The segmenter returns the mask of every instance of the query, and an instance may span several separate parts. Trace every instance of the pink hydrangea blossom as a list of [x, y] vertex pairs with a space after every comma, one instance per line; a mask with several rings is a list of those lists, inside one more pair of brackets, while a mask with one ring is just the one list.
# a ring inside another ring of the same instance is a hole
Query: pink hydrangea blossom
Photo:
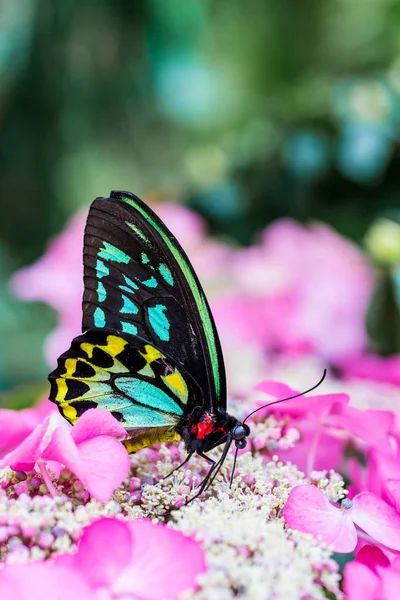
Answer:
[[[308, 418], [314, 420], [326, 417], [332, 413], [336, 406], [342, 407], [348, 404], [350, 399], [347, 394], [340, 393], [311, 396], [313, 395], [307, 395], [287, 400], [279, 404], [273, 404], [265, 410], [289, 415], [294, 418]], [[280, 382], [270, 381], [263, 381], [255, 386], [255, 389], [263, 392], [272, 397], [271, 402], [285, 398], [289, 398], [301, 393]], [[259, 401], [260, 406], [266, 403]]]
[[68, 224], [65, 230], [51, 242], [45, 254], [36, 263], [17, 272], [10, 281], [12, 291], [20, 298], [26, 300], [38, 300], [48, 304], [57, 310], [59, 320], [58, 325], [46, 341], [45, 354], [49, 364], [53, 366], [58, 356], [69, 346], [71, 339], [80, 333], [81, 327], [81, 307], [83, 288], [82, 244], [86, 216], [80, 212]]
[[379, 599], [390, 600], [397, 600], [399, 596], [400, 582], [400, 558], [398, 557], [391, 562], [386, 553], [374, 546], [366, 545], [360, 551], [357, 555], [356, 560], [346, 564], [344, 571], [344, 588], [347, 600], [375, 600]]
[[42, 600], [45, 598], [53, 598], [59, 600], [70, 600], [71, 597], [81, 600], [96, 600], [93, 595], [89, 586], [79, 573], [75, 572], [71, 569], [46, 562], [31, 562], [33, 563], [9, 564], [0, 571], [0, 597], [9, 600]]
[[80, 480], [92, 496], [102, 502], [106, 502], [128, 474], [130, 467], [129, 457], [124, 447], [116, 438], [122, 439], [126, 437], [127, 433], [125, 429], [109, 412], [99, 409], [90, 409], [83, 414], [72, 428], [67, 429], [67, 425], [56, 427], [52, 433], [50, 441], [46, 440], [49, 421], [49, 417], [39, 425], [15, 448], [0, 461], [0, 469], [9, 466], [16, 470], [32, 470], [37, 463], [47, 486], [55, 494], [44, 466], [44, 461], [54, 461], [69, 468]]
[[222, 331], [226, 328], [235, 330], [239, 339], [257, 339], [262, 348], [313, 351], [326, 360], [337, 362], [359, 355], [365, 350], [367, 342], [364, 319], [374, 282], [374, 275], [369, 264], [358, 248], [325, 225], [315, 224], [307, 228], [289, 220], [280, 220], [267, 228], [260, 244], [248, 249], [238, 250], [233, 256], [234, 292], [220, 298], [216, 304], [216, 317]]
[[109, 499], [114, 491], [126, 477], [130, 468], [130, 462], [129, 457], [124, 447], [116, 438], [124, 439], [128, 433], [123, 427], [109, 412], [98, 409], [89, 409], [79, 419], [70, 431], [60, 427], [56, 428], [49, 443], [43, 451], [41, 459], [56, 461], [68, 467], [81, 481], [93, 497], [105, 503]]
[[377, 449], [373, 449], [368, 453], [367, 469], [366, 488], [385, 499], [389, 504], [395, 504], [396, 501], [392, 493], [396, 494], [395, 489], [394, 481], [400, 481], [400, 467], [398, 454], [388, 455], [378, 451]]
[[0, 572], [0, 598], [28, 598], [38, 600], [49, 595], [60, 600], [68, 600], [73, 597], [83, 600], [129, 600], [176, 600], [185, 589], [196, 587], [196, 576], [205, 570], [204, 552], [199, 544], [194, 540], [161, 524], [154, 524], [147, 520], [139, 520], [128, 523], [119, 519], [103, 518], [90, 525], [84, 532], [75, 554], [61, 555], [53, 562], [12, 565], [6, 565]]
[[351, 360], [346, 361], [341, 365], [345, 378], [355, 378], [388, 383], [396, 386], [400, 386], [400, 355], [385, 357], [369, 354], [355, 357]]
[[[312, 469], [330, 468], [338, 468], [342, 457], [344, 446], [348, 441], [355, 442], [363, 449], [368, 448], [374, 448], [385, 455], [392, 456], [395, 450], [395, 415], [392, 411], [374, 410], [361, 410], [349, 405], [349, 395], [337, 393], [313, 396], [309, 395], [292, 399], [266, 407], [261, 413], [273, 412], [290, 416], [296, 427], [302, 434], [302, 441], [293, 449], [280, 453], [281, 458], [294, 461], [300, 468], [305, 469], [308, 474]], [[294, 396], [299, 392], [281, 383], [270, 381], [263, 381], [254, 388], [271, 396], [271, 400]], [[258, 403], [261, 407], [265, 403], [259, 399]]]
[[41, 423], [46, 416], [56, 409], [54, 405], [45, 399], [38, 403], [35, 407], [18, 411], [9, 409], [0, 409], [0, 425], [1, 429], [0, 444], [0, 459], [10, 452], [16, 447], [32, 432], [35, 427]]
[[336, 552], [347, 553], [353, 551], [357, 544], [357, 534], [356, 525], [379, 543], [398, 551], [400, 550], [400, 514], [392, 507], [371, 492], [363, 492], [355, 496], [352, 501], [347, 499], [342, 502], [342, 508], [337, 508], [331, 504], [325, 494], [315, 486], [307, 484], [293, 487], [283, 511], [283, 515], [287, 524], [293, 529], [313, 534], [316, 538], [320, 537], [324, 542], [332, 546]]

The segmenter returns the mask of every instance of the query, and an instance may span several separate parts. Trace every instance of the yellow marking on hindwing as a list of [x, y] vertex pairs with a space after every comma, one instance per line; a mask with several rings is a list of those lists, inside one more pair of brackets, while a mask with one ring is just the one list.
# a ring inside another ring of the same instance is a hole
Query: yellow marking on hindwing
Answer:
[[71, 377], [71, 379], [74, 372], [75, 372], [77, 363], [77, 359], [75, 358], [68, 358], [65, 362], [65, 366], [66, 370], [65, 374], [63, 376], [64, 378]]
[[[90, 399], [94, 400], [101, 396], [105, 396], [110, 394], [110, 387], [109, 383], [111, 373], [126, 373], [130, 371], [116, 358], [124, 349], [128, 342], [118, 336], [108, 335], [105, 344], [93, 344], [85, 342], [80, 344], [81, 348], [89, 358], [87, 359], [81, 357], [75, 358], [67, 358], [64, 363], [65, 371], [56, 381], [57, 386], [56, 401], [59, 405], [64, 415], [69, 421], [73, 422], [77, 420], [77, 411], [68, 403]], [[85, 393], [66, 401], [65, 398], [68, 392], [68, 381], [79, 381], [87, 384], [89, 388]], [[107, 353], [112, 358], [114, 363], [111, 367], [105, 368], [92, 363], [93, 353], [96, 347]], [[77, 366], [80, 362], [87, 364], [94, 370], [94, 374], [90, 377], [78, 377], [74, 376]]]
[[175, 369], [175, 372], [165, 377], [162, 377], [162, 379], [169, 389], [176, 394], [176, 395], [183, 403], [187, 403], [188, 397], [188, 389], [186, 384], [181, 374]]
[[81, 345], [82, 350], [87, 354], [89, 358], [93, 358], [93, 351], [96, 347], [104, 351], [111, 356], [115, 358], [118, 354], [122, 352], [128, 342], [121, 338], [117, 336], [112, 335], [108, 335], [106, 339], [106, 345], [92, 344], [84, 341]]
[[59, 378], [57, 380], [56, 378], [57, 388], [56, 401], [59, 403], [63, 402], [68, 390], [67, 385], [65, 379]]
[[99, 347], [100, 348], [102, 346], [98, 346], [86, 342], [81, 344], [81, 349], [86, 353], [89, 358], [92, 358], [93, 356], [93, 352], [95, 347]]
[[68, 404], [68, 402], [60, 402], [60, 407], [66, 419], [73, 423], [77, 420], [77, 410], [73, 407]]
[[107, 337], [107, 346], [106, 346], [108, 353], [115, 357], [122, 352], [124, 348], [128, 345], [128, 342], [121, 338], [116, 336], [110, 335], [108, 336]]
[[148, 364], [150, 364], [154, 361], [160, 358], [165, 358], [165, 355], [163, 354], [158, 350], [154, 347], [148, 344], [146, 344], [144, 348], [145, 352], [144, 353], [139, 351], [139, 352], [145, 359]]
[[111, 367], [103, 368], [95, 365], [88, 361], [88, 362], [96, 371], [96, 376], [102, 371], [110, 373], [114, 373], [129, 372], [129, 370], [116, 358], [124, 349], [128, 344], [128, 342], [118, 336], [108, 335], [106, 341], [106, 345], [96, 344], [92, 344], [84, 341], [81, 345], [81, 349], [86, 353], [89, 359], [93, 358], [94, 349], [97, 348], [103, 351], [113, 358], [114, 363]]

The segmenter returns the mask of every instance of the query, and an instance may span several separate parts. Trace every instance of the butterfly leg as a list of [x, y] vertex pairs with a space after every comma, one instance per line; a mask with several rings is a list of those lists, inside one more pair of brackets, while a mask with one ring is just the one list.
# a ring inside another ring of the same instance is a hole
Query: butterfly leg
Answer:
[[228, 437], [223, 451], [221, 457], [218, 461], [214, 461], [204, 454], [198, 451], [198, 455], [207, 460], [207, 461], [212, 464], [205, 478], [198, 487], [198, 492], [184, 505], [187, 505], [202, 494], [202, 492], [206, 489], [212, 484], [216, 477], [223, 464], [228, 453], [232, 442], [232, 438]]
[[202, 484], [202, 491], [208, 489], [212, 484], [219, 472], [225, 460], [231, 446], [232, 438], [228, 437], [223, 450], [221, 457], [218, 462], [213, 465], [210, 469], [205, 479]]
[[[214, 470], [216, 468], [217, 462], [213, 460], [205, 454], [199, 451], [198, 450], [197, 455], [205, 459], [211, 466], [206, 476], [203, 481], [198, 484], [197, 489], [206, 484]], [[204, 486], [200, 492], [200, 494], [202, 490], [203, 492]]]
[[174, 472], [178, 470], [186, 464], [190, 459], [193, 455], [193, 451], [192, 453], [189, 453], [183, 462], [176, 467], [167, 475], [162, 478], [164, 480], [168, 478], [173, 475]]
[[[202, 452], [198, 451], [197, 454], [203, 458], [212, 465], [211, 466], [207, 474], [201, 483], [199, 484], [197, 493], [184, 504], [185, 507], [190, 504], [194, 500], [200, 496], [204, 490], [208, 488], [213, 482], [224, 462], [230, 448], [233, 439], [229, 437], [226, 442], [221, 457], [217, 462], [213, 460]], [[164, 513], [159, 516], [169, 516], [173, 508]], [[193, 453], [184, 461], [185, 463], [188, 459]]]
[[210, 457], [203, 453], [199, 451], [196, 453], [201, 457], [203, 458], [212, 465], [215, 465], [216, 463], [216, 461], [212, 460]]
[[207, 460], [211, 465], [211, 466], [204, 479], [199, 484], [197, 487], [197, 493], [185, 503], [185, 506], [190, 503], [202, 494], [215, 470], [219, 463], [219, 462], [214, 461], [202, 453], [198, 452], [198, 455]]

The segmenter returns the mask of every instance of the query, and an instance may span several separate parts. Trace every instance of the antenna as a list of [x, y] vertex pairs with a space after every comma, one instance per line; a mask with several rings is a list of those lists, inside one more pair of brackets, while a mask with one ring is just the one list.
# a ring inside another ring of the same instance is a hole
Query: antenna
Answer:
[[243, 421], [244, 424], [248, 418], [260, 410], [261, 410], [269, 406], [302, 396], [312, 391], [321, 385], [325, 378], [327, 373], [327, 369], [324, 369], [322, 377], [318, 383], [312, 387], [307, 390], [289, 397], [271, 402], [258, 408], [253, 411], [248, 415], [247, 415]]

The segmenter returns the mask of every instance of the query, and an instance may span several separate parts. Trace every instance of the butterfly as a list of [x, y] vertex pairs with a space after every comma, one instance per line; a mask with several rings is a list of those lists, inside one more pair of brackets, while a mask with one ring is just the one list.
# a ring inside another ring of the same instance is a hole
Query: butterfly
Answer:
[[[57, 368], [48, 376], [51, 385], [50, 400], [56, 403], [61, 414], [72, 424], [88, 409], [98, 407], [109, 411], [127, 430], [129, 435], [124, 443], [130, 453], [157, 443], [183, 440], [187, 454], [184, 464], [196, 453], [207, 460], [211, 466], [195, 497], [213, 482], [234, 441], [236, 448], [235, 463], [238, 450], [245, 447], [251, 430], [248, 425], [228, 413], [225, 369], [220, 341], [210, 308], [196, 273], [180, 244], [156, 214], [133, 193], [113, 190], [108, 198], [96, 198], [90, 207], [85, 230], [83, 251], [84, 283], [82, 334], [72, 340], [70, 348], [58, 358]], [[206, 453], [223, 444], [220, 460], [213, 461]]]

